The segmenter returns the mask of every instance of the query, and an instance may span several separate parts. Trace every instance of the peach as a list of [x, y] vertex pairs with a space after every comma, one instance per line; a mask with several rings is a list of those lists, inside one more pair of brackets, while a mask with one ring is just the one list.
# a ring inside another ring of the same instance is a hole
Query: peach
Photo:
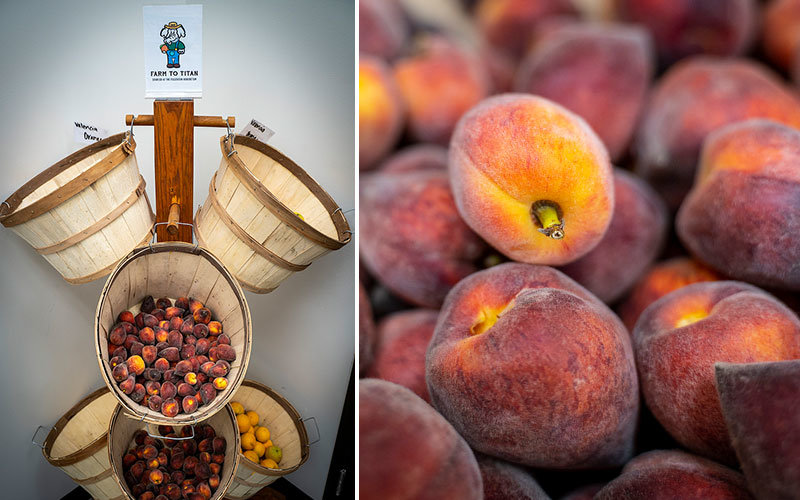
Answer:
[[[207, 326], [209, 332], [205, 335], [215, 335], [213, 336], [219, 335], [223, 333], [223, 328], [222, 324], [218, 321], [210, 321]], [[198, 336], [195, 332], [195, 336]]]
[[494, 46], [510, 54], [517, 56], [521, 55], [528, 46], [531, 36], [537, 24], [548, 17], [556, 15], [569, 14], [574, 11], [570, 0], [479, 0], [475, 8], [475, 13], [477, 25], [488, 41]]
[[124, 328], [122, 324], [118, 324], [113, 328], [109, 334], [108, 338], [109, 342], [115, 346], [122, 346], [126, 339], [127, 335]]
[[467, 224], [495, 248], [513, 260], [529, 263], [563, 265], [581, 257], [597, 245], [605, 233], [612, 217], [614, 200], [613, 173], [605, 148], [591, 128], [579, 117], [557, 104], [536, 96], [520, 94], [507, 94], [486, 99], [461, 118], [452, 139], [449, 155], [449, 171], [453, 194], [459, 212]]
[[217, 354], [219, 359], [225, 361], [232, 362], [236, 360], [236, 352], [234, 348], [228, 344], [224, 344], [220, 343], [217, 347]]
[[[169, 331], [174, 330], [179, 330], [182, 325], [183, 321], [182, 317], [183, 309], [179, 309], [177, 310], [181, 312], [179, 316], [175, 316], [168, 318], [168, 327], [164, 329]], [[169, 308], [172, 309], [176, 309], [178, 308]]]
[[723, 278], [712, 269], [689, 257], [677, 257], [656, 264], [639, 280], [623, 303], [619, 307], [619, 316], [631, 332], [640, 314], [653, 302], [673, 291], [693, 283], [719, 280]]
[[219, 345], [228, 345], [232, 344], [230, 339], [225, 333], [218, 335], [216, 339]]
[[654, 500], [692, 499], [747, 500], [752, 499], [742, 474], [712, 461], [677, 450], [655, 450], [637, 456], [626, 465], [620, 476], [609, 483], [594, 496], [595, 500], [643, 499]]
[[170, 307], [172, 307], [172, 302], [169, 298], [165, 297], [156, 300], [155, 304], [157, 309], [160, 309], [165, 310]]
[[223, 377], [217, 377], [212, 382], [213, 386], [216, 390], [221, 391], [227, 388], [228, 384], [227, 378]]
[[143, 352], [144, 344], [138, 341], [133, 341], [131, 345], [129, 352], [130, 356], [141, 356], [142, 352]]
[[593, 500], [595, 496], [605, 485], [605, 483], [597, 483], [581, 487], [571, 492], [565, 496], [560, 499], [562, 500]]
[[403, 172], [424, 170], [431, 169], [443, 171], [447, 169], [447, 148], [437, 144], [416, 144], [405, 148], [395, 153], [386, 160], [380, 167], [380, 172]]
[[181, 358], [184, 360], [188, 360], [196, 355], [196, 350], [194, 344], [184, 344], [180, 352]]
[[662, 248], [667, 235], [669, 220], [666, 206], [655, 191], [643, 180], [624, 170], [616, 168], [614, 172], [614, 190], [615, 194], [614, 213], [608, 230], [598, 245], [583, 257], [559, 269], [585, 287], [606, 303], [614, 302], [633, 286], [658, 255]]
[[585, 119], [606, 146], [612, 161], [619, 160], [626, 151], [639, 116], [644, 106], [646, 94], [654, 71], [652, 48], [648, 33], [639, 27], [631, 25], [598, 25], [586, 23], [575, 23], [549, 32], [526, 56], [517, 72], [515, 91], [534, 94], [554, 101]]
[[165, 358], [169, 362], [176, 362], [180, 360], [180, 352], [177, 348], [173, 347], [167, 347], [160, 351], [159, 352], [159, 356]]
[[147, 394], [151, 396], [160, 394], [160, 382], [156, 381], [147, 381], [144, 386]]
[[176, 307], [181, 308], [185, 310], [189, 310], [189, 298], [187, 297], [180, 297], [175, 300], [174, 307]]
[[[361, 281], [359, 281], [359, 318], [358, 322], [359, 326], [359, 375], [364, 374], [372, 362], [374, 354], [374, 347], [376, 340], [376, 329], [371, 307], [367, 293]], [[206, 373], [209, 372], [202, 370]]]
[[482, 478], [484, 495], [484, 500], [502, 500], [509, 499], [532, 500], [550, 500], [549, 496], [545, 493], [529, 472], [519, 466], [484, 455], [476, 455]]
[[193, 313], [193, 318], [196, 325], [199, 323], [207, 325], [211, 319], [211, 313], [209, 309], [204, 307], [197, 310]]
[[140, 383], [136, 383], [132, 391], [129, 396], [134, 402], [138, 403], [142, 403], [146, 395], [145, 387]]
[[430, 397], [425, 379], [425, 360], [427, 348], [434, 331], [439, 312], [435, 310], [418, 309], [398, 312], [384, 318], [378, 325], [377, 338], [374, 361], [367, 372], [367, 377], [383, 379], [406, 387], [430, 404]]
[[359, 74], [358, 78], [359, 100], [359, 170], [367, 170], [373, 168], [389, 151], [397, 141], [401, 133], [404, 121], [404, 111], [398, 88], [389, 66], [381, 60], [362, 54], [359, 58]]
[[158, 327], [160, 321], [155, 315], [145, 313], [142, 320], [144, 326], [139, 328], [149, 327], [151, 329]]
[[625, 20], [645, 26], [652, 33], [660, 57], [663, 63], [670, 64], [684, 57], [696, 54], [708, 54], [722, 56], [730, 56], [744, 53], [753, 41], [758, 13], [755, 0], [707, 0], [700, 2], [689, 0], [619, 0], [618, 7], [621, 17]]
[[165, 329], [159, 327], [155, 332], [155, 338], [154, 338], [156, 345], [157, 345], [163, 342], [166, 343], [168, 339], [168, 335], [169, 331]]
[[216, 396], [217, 392], [213, 384], [209, 383], [205, 383], [200, 386], [199, 394], [204, 405], [205, 404], [209, 404]]
[[111, 358], [119, 358], [123, 360], [126, 360], [128, 356], [128, 351], [125, 347], [121, 346], [120, 346], [115, 349], [110, 354]]
[[131, 374], [135, 374], [137, 376], [142, 375], [146, 367], [146, 365], [142, 357], [138, 355], [130, 356], [126, 361], [128, 370]]
[[709, 57], [694, 57], [673, 66], [661, 78], [653, 90], [638, 128], [634, 146], [637, 159], [636, 171], [657, 189], [672, 210], [676, 210], [691, 187], [703, 141], [709, 133], [720, 127], [734, 122], [757, 117], [767, 118], [795, 127], [800, 127], [800, 99], [782, 83], [777, 75], [765, 67], [752, 61], [720, 59]]
[[445, 419], [421, 399], [406, 388], [383, 380], [363, 379], [359, 384], [359, 491], [361, 498], [420, 498], [465, 500], [483, 498], [481, 476], [474, 454], [465, 441]]
[[204, 304], [202, 302], [195, 298], [189, 298], [189, 306], [188, 310], [193, 314], [195, 312], [199, 309], [204, 307]]
[[140, 307], [141, 312], [146, 314], [150, 314], [156, 307], [156, 303], [154, 299], [151, 295], [147, 295], [149, 296], [144, 297]]
[[709, 135], [705, 142], [695, 185], [681, 207], [676, 220], [676, 229], [681, 240], [694, 255], [725, 275], [759, 285], [800, 291], [800, 171], [797, 167], [797, 159], [800, 154], [800, 131], [769, 120], [748, 120], [721, 128]]
[[135, 322], [135, 318], [132, 312], [128, 311], [122, 311], [118, 316], [118, 317], [117, 321], [121, 323], [121, 322], [125, 322], [133, 324]]
[[162, 357], [157, 359], [156, 360], [153, 365], [154, 369], [158, 370], [159, 371], [163, 374], [165, 372], [169, 369], [169, 361]]
[[390, 59], [398, 55], [408, 39], [408, 28], [406, 20], [398, 2], [391, 0], [359, 0], [359, 51], [367, 54], [385, 59]]
[[360, 188], [360, 203], [361, 257], [369, 271], [393, 292], [408, 302], [424, 307], [436, 308], [440, 306], [450, 288], [463, 278], [477, 270], [475, 262], [484, 251], [485, 245], [480, 239], [462, 220], [456, 208], [446, 170], [421, 170], [412, 172], [378, 173], [362, 178]]
[[617, 317], [596, 297], [562, 273], [549, 267], [507, 262], [476, 273], [460, 282], [447, 297], [427, 352], [426, 378], [433, 406], [446, 417], [476, 451], [517, 463], [544, 468], [580, 469], [621, 465], [631, 456], [639, 404], [636, 371], [629, 335]]
[[773, 0], [765, 7], [763, 14], [763, 27], [762, 31], [764, 52], [769, 59], [782, 69], [788, 71], [793, 69], [798, 60], [800, 45], [800, 3], [796, 0]]
[[652, 304], [641, 314], [633, 332], [636, 359], [644, 398], [653, 415], [680, 444], [697, 453], [725, 463], [734, 464], [736, 460], [724, 422], [714, 384], [714, 363], [772, 361], [800, 358], [800, 318], [769, 294], [749, 284], [732, 281], [716, 281], [692, 284], [670, 293]]
[[177, 393], [179, 397], [193, 396], [197, 393], [193, 386], [187, 383], [183, 382], [177, 385]]
[[488, 95], [490, 90], [490, 80], [486, 69], [478, 57], [443, 36], [430, 35], [418, 40], [417, 49], [414, 54], [398, 60], [394, 66], [394, 76], [407, 113], [408, 130], [411, 136], [418, 141], [447, 144], [458, 120], [464, 113]]
[[194, 326], [195, 326], [194, 321], [192, 316], [187, 316], [185, 320], [182, 323], [180, 327], [179, 332], [185, 335], [193, 334]]
[[222, 436], [218, 436], [213, 439], [212, 444], [212, 448], [215, 453], [224, 453], [226, 446], [226, 439]]
[[168, 417], [174, 417], [178, 414], [180, 409], [179, 404], [175, 399], [171, 398], [164, 398], [161, 408], [161, 413]]
[[153, 364], [157, 358], [157, 348], [152, 345], [147, 345], [142, 347], [142, 354], [141, 356], [148, 367]]
[[715, 365], [716, 383], [723, 415], [735, 450], [751, 491], [759, 498], [791, 498], [800, 491], [800, 360], [741, 364], [719, 363]]
[[195, 352], [198, 356], [203, 355], [207, 353], [210, 347], [210, 341], [206, 338], [201, 338], [196, 341], [194, 346]]
[[113, 379], [118, 382], [122, 382], [128, 379], [129, 375], [127, 364], [121, 363], [113, 367], [112, 374]]
[[163, 402], [163, 398], [157, 394], [149, 396], [147, 405], [149, 409], [155, 412], [160, 412]]
[[197, 410], [198, 406], [197, 399], [193, 396], [185, 396], [182, 400], [182, 408], [185, 413], [192, 413]]

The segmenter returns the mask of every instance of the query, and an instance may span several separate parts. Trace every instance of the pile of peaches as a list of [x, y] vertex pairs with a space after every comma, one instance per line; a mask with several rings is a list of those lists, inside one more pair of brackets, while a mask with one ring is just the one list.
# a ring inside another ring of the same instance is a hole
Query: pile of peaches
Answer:
[[203, 423], [193, 430], [188, 425], [177, 430], [170, 426], [159, 426], [159, 432], [163, 438], [153, 437], [142, 429], [135, 433], [128, 449], [122, 458], [123, 477], [134, 498], [141, 500], [208, 500], [219, 487], [225, 458], [226, 439], [222, 436], [218, 436], [212, 426]]
[[360, 0], [359, 122], [360, 194], [360, 479], [360, 498], [779, 499], [800, 497], [800, 38], [800, 0], [686, 2], [662, 0], [455, 0], [436, 10], [407, 0]]
[[111, 376], [121, 390], [135, 402], [168, 417], [174, 417], [182, 412], [188, 414], [195, 412], [200, 406], [211, 403], [218, 393], [228, 387], [227, 376], [237, 356], [229, 338], [223, 331], [222, 323], [213, 319], [213, 313], [195, 298], [181, 297], [173, 301], [166, 297], [155, 300], [151, 295], [143, 299], [136, 316], [130, 310], [121, 312], [108, 336], [108, 348]]

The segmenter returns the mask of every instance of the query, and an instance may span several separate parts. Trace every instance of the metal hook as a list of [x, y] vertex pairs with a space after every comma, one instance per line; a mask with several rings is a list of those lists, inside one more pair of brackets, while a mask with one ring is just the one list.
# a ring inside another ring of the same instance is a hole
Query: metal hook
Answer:
[[39, 426], [32, 437], [31, 442], [35, 445], [43, 449], [44, 449], [46, 439], [40, 443], [36, 441], [37, 436], [39, 435], [42, 430], [47, 430], [47, 428], [43, 426]]
[[321, 435], [316, 418], [313, 416], [300, 420], [304, 423], [308, 421], [313, 421], [314, 425], [316, 429], [317, 437], [314, 441], [309, 441], [308, 446], [312, 445], [320, 441], [321, 437]]
[[337, 212], [341, 212], [342, 210], [342, 208], [341, 207], [337, 207], [331, 214], [331, 216], [335, 215]]
[[[2, 207], [2, 205], [6, 205], [9, 209], [10, 211], [12, 207], [11, 206], [7, 201], [2, 201], [4, 202], [0, 203], [0, 207]], [[3, 211], [1, 210], [0, 210], [1, 213]]]
[[[153, 250], [152, 246], [155, 241], [156, 235], [157, 234], [156, 227], [162, 225], [160, 226], [165, 226], [169, 224], [169, 222], [158, 222], [153, 225], [151, 232], [152, 235], [151, 240], [148, 246], [152, 252]], [[189, 223], [177, 222], [174, 224], [191, 227], [194, 235], [194, 225]], [[196, 243], [194, 248], [193, 253], [197, 251], [199, 243]]]
[[132, 115], [131, 117], [130, 134], [132, 136], [134, 136], [133, 128], [135, 119], [135, 115]]

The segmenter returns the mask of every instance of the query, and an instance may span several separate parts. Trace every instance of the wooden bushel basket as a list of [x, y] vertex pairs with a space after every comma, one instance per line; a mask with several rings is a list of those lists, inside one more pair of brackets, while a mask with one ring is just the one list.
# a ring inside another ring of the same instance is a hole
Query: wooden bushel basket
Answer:
[[269, 293], [293, 273], [304, 269], [315, 259], [346, 244], [351, 238], [351, 232], [347, 221], [337, 203], [306, 172], [289, 158], [268, 145], [244, 136], [235, 136], [236, 146], [234, 150], [233, 135], [221, 138], [222, 159], [220, 167], [211, 180], [208, 197], [195, 216], [195, 232], [198, 242], [216, 255], [239, 280], [244, 288], [257, 293]]
[[[113, 472], [112, 476], [117, 485], [124, 493], [123, 498], [136, 499], [132, 494], [125, 481], [124, 477], [122, 459], [124, 455], [130, 448], [134, 433], [141, 429], [158, 433], [155, 429], [148, 430], [147, 425], [143, 422], [126, 417], [123, 408], [118, 406], [111, 419], [108, 435], [109, 443], [107, 454]], [[241, 447], [240, 439], [234, 413], [230, 406], [226, 405], [217, 413], [204, 422], [214, 428], [216, 435], [224, 437], [226, 441], [225, 458], [220, 475], [220, 485], [211, 497], [211, 500], [222, 499], [231, 484], [237, 469], [237, 461], [236, 456]], [[150, 435], [159, 438], [155, 433]]]
[[103, 387], [82, 400], [58, 420], [45, 439], [42, 451], [48, 462], [60, 468], [95, 499], [120, 500], [126, 497], [113, 477], [113, 472], [108, 459], [107, 438], [110, 420], [114, 411], [118, 406], [116, 400], [107, 388]]
[[[136, 249], [120, 262], [109, 277], [101, 293], [95, 317], [95, 345], [102, 375], [107, 385], [128, 414], [137, 419], [156, 424], [183, 425], [202, 421], [224, 408], [244, 379], [251, 351], [252, 333], [250, 312], [242, 290], [237, 281], [216, 257], [202, 247], [180, 242], [154, 244]], [[112, 377], [108, 354], [108, 335], [121, 311], [129, 310], [137, 314], [143, 298], [151, 294], [154, 298], [167, 297], [173, 300], [182, 296], [193, 297], [203, 302], [223, 325], [223, 333], [227, 334], [236, 353], [236, 359], [231, 365], [227, 388], [219, 392], [213, 400], [190, 414], [181, 413], [171, 418], [132, 401], [119, 387]]]
[[129, 134], [122, 132], [81, 149], [37, 175], [0, 204], [0, 223], [11, 229], [28, 243], [54, 267], [66, 281], [74, 284], [85, 283], [107, 275], [121, 259], [137, 246], [146, 242], [155, 219], [145, 192], [145, 182], [140, 174], [134, 153], [135, 143]]
[[242, 500], [250, 497], [280, 477], [295, 471], [308, 460], [310, 447], [305, 426], [299, 413], [284, 397], [265, 385], [249, 380], [245, 380], [234, 396], [234, 400], [242, 404], [245, 409], [254, 411], [262, 417], [258, 425], [266, 426], [270, 432], [270, 438], [275, 445], [282, 448], [283, 455], [278, 469], [267, 468], [246, 459], [240, 449], [238, 455], [238, 469], [226, 496], [230, 500]]

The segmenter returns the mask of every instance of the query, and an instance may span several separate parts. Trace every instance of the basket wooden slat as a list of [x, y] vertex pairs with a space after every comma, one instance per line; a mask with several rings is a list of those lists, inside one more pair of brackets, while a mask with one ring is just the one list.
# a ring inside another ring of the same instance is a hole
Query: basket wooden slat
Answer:
[[42, 172], [20, 188], [0, 205], [0, 223], [12, 229], [39, 253], [70, 283], [84, 283], [108, 274], [118, 261], [147, 239], [155, 218], [145, 191], [145, 183], [139, 172], [134, 152], [135, 142], [126, 134], [117, 134], [80, 150]]
[[[112, 478], [120, 490], [124, 492], [124, 498], [135, 499], [126, 484], [123, 473], [122, 458], [130, 447], [135, 432], [146, 427], [146, 423], [127, 417], [123, 408], [119, 405], [112, 416], [108, 433], [109, 439], [109, 445], [106, 454], [112, 470]], [[229, 405], [225, 405], [219, 411], [204, 422], [212, 426], [218, 436], [223, 436], [226, 441], [225, 460], [220, 475], [220, 485], [211, 497], [211, 500], [222, 499], [231, 485], [237, 471], [237, 452], [241, 447], [240, 439], [234, 413]], [[155, 432], [152, 428], [149, 432]]]
[[[206, 250], [186, 243], [172, 242], [138, 248], [120, 262], [108, 279], [100, 297], [95, 319], [95, 344], [102, 375], [106, 383], [127, 413], [150, 423], [177, 425], [199, 422], [211, 416], [225, 406], [243, 380], [249, 360], [252, 340], [251, 317], [243, 292], [235, 278], [216, 257]], [[142, 300], [148, 294], [155, 298], [166, 297], [173, 299], [183, 296], [193, 297], [203, 302], [222, 323], [224, 333], [228, 335], [237, 356], [228, 375], [228, 387], [218, 393], [214, 400], [191, 414], [183, 414], [170, 418], [135, 402], [122, 392], [111, 376], [111, 369], [108, 363], [108, 335], [120, 312], [128, 310], [137, 315]]]
[[283, 154], [268, 145], [244, 136], [235, 136], [235, 149], [226, 137], [221, 138], [222, 161], [209, 186], [209, 195], [195, 215], [196, 236], [199, 242], [219, 257], [239, 280], [243, 287], [257, 293], [265, 293], [273, 290], [290, 275], [305, 268], [315, 259], [346, 244], [351, 238], [350, 228], [341, 210], [330, 196], [299, 166]]
[[114, 479], [108, 459], [107, 441], [108, 429], [112, 414], [117, 407], [117, 402], [108, 389], [104, 387], [89, 395], [68, 411], [55, 425], [48, 434], [43, 447], [43, 454], [50, 464], [60, 468], [96, 499], [117, 499], [125, 497]]
[[270, 438], [275, 445], [282, 448], [282, 458], [279, 469], [269, 469], [256, 464], [248, 459], [239, 451], [237, 473], [228, 491], [228, 499], [242, 499], [249, 498], [280, 477], [295, 471], [308, 460], [310, 447], [305, 426], [299, 413], [285, 398], [267, 386], [251, 380], [245, 380], [232, 398], [243, 405], [245, 409], [254, 411], [260, 415], [259, 425], [267, 427], [270, 432]]

